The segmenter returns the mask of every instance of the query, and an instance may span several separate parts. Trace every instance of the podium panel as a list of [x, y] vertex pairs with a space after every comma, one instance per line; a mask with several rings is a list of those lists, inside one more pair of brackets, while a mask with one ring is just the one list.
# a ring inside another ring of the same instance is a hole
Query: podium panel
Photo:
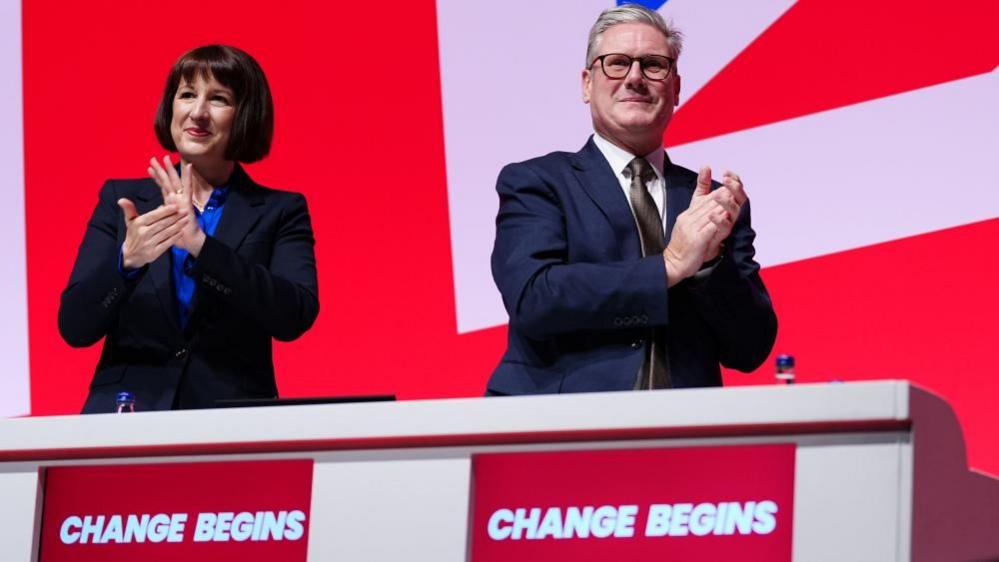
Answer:
[[[37, 560], [45, 471], [52, 467], [293, 459], [309, 459], [313, 462], [308, 547], [308, 560], [427, 560], [459, 562], [472, 559], [473, 513], [473, 458], [498, 453], [689, 449], [733, 446], [794, 445], [791, 560], [803, 561], [987, 560], [999, 557], [999, 480], [968, 469], [961, 431], [952, 410], [938, 396], [902, 381], [880, 381], [859, 383], [465, 399], [29, 418], [0, 420], [0, 537], [5, 560]], [[679, 479], [685, 476], [664, 466], [654, 468]], [[729, 468], [733, 479], [740, 474], [739, 462]]]

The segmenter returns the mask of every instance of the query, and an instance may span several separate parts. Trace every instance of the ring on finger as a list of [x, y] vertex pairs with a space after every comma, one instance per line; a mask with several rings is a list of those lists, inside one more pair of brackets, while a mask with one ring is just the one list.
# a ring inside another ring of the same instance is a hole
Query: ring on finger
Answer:
[[174, 192], [178, 195], [182, 195], [184, 193], [184, 189], [183, 188], [179, 188]]

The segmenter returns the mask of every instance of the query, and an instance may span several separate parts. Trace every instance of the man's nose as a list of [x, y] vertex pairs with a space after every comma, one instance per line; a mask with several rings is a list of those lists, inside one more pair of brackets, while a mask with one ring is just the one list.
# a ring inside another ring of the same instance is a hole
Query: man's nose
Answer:
[[641, 86], [645, 86], [645, 78], [641, 69], [641, 61], [637, 59], [633, 60], [625, 79], [626, 84], [633, 87], [641, 85]]

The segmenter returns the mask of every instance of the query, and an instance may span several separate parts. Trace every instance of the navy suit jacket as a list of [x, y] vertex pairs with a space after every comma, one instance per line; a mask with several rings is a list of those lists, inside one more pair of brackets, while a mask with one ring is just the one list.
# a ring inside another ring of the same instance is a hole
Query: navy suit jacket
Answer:
[[[579, 153], [558, 152], [503, 168], [496, 185], [500, 200], [491, 270], [510, 318], [507, 350], [488, 383], [489, 393], [520, 394], [622, 390], [633, 389], [652, 327], [665, 328], [671, 379], [674, 387], [721, 386], [720, 364], [746, 372], [755, 369], [767, 358], [776, 336], [776, 317], [755, 260], [748, 202], [743, 207], [717, 266], [668, 290], [663, 256], [643, 257], [635, 219], [614, 172], [591, 138]], [[689, 206], [698, 174], [671, 163], [667, 157], [664, 172], [667, 195], [667, 243], [677, 216]]]
[[313, 235], [305, 198], [300, 194], [273, 190], [256, 184], [237, 165], [221, 220], [213, 236], [208, 237], [191, 271], [197, 285], [187, 329], [181, 330], [171, 272], [171, 251], [166, 251], [133, 280], [127, 280], [118, 271], [119, 250], [126, 234], [123, 215], [116, 203], [119, 198], [132, 199], [141, 215], [163, 204], [159, 187], [151, 180], [109, 180], [100, 191], [99, 202], [90, 220], [66, 289], [62, 294], [58, 318], [60, 333], [71, 346], [84, 347], [105, 338], [102, 353], [82, 412], [86, 413], [113, 412], [118, 391], [131, 391], [136, 397], [136, 410], [212, 407], [216, 399], [272, 397], [277, 395], [272, 358], [272, 338], [284, 341], [296, 339], [313, 324], [319, 309]]

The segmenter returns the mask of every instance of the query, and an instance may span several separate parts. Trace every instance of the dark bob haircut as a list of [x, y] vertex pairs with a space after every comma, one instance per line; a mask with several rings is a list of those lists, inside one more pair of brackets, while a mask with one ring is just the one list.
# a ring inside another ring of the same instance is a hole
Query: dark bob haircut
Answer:
[[272, 97], [265, 75], [256, 61], [248, 54], [240, 49], [224, 45], [208, 45], [191, 50], [180, 57], [170, 71], [155, 118], [154, 128], [158, 140], [165, 149], [171, 152], [177, 151], [170, 130], [173, 113], [173, 101], [182, 80], [191, 83], [198, 77], [207, 79], [213, 78], [226, 87], [232, 90], [235, 96], [235, 116], [229, 142], [225, 152], [225, 159], [247, 163], [259, 161], [269, 153], [274, 129], [274, 114]]

